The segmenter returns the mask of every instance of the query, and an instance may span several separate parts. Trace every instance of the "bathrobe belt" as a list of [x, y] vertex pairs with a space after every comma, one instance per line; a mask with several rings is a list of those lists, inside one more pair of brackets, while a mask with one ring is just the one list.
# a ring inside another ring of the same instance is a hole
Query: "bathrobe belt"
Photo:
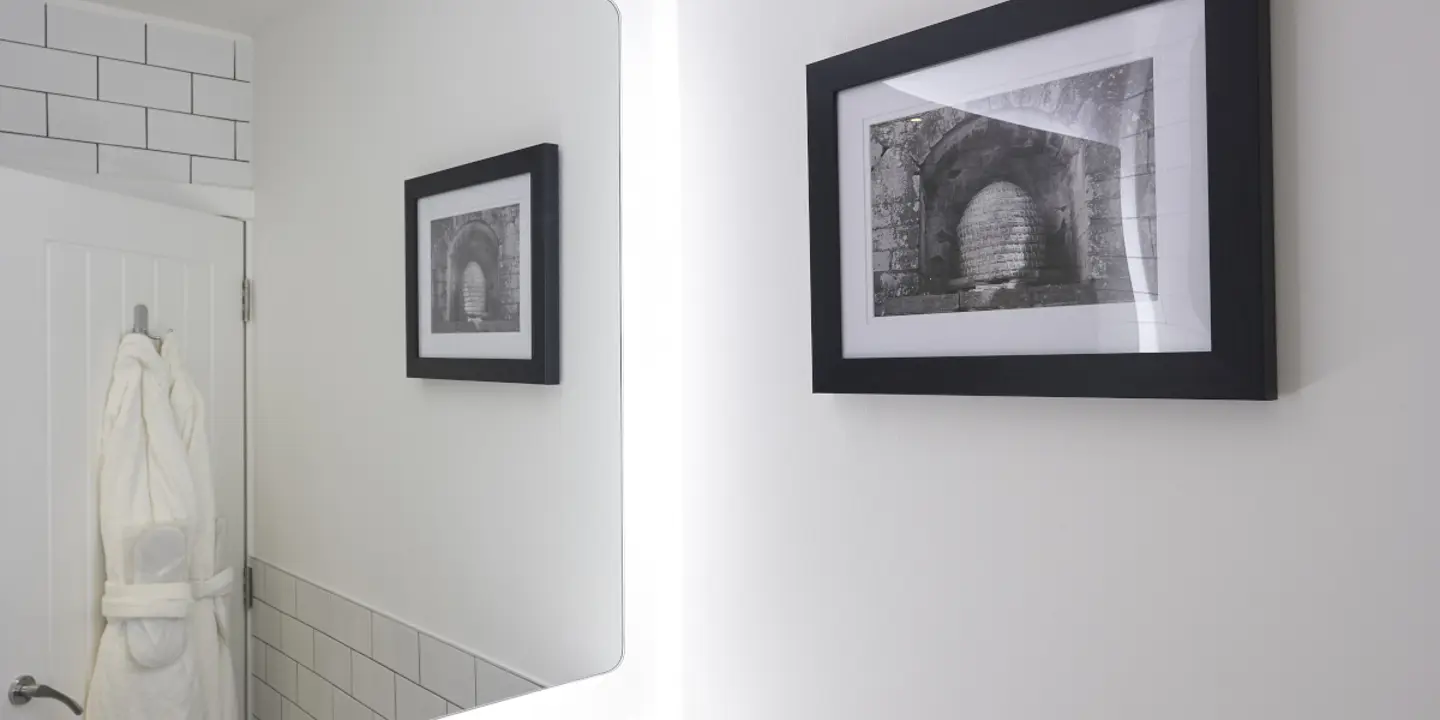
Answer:
[[226, 568], [208, 580], [185, 583], [126, 584], [105, 582], [105, 593], [101, 603], [102, 615], [109, 619], [182, 619], [187, 617], [192, 604], [197, 601], [217, 598], [227, 594], [232, 590], [234, 574], [232, 568]]

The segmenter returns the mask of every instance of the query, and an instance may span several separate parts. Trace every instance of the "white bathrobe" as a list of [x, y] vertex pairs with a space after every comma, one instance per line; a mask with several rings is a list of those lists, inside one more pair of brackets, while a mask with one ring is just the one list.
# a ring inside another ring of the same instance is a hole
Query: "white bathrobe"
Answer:
[[161, 353], [145, 335], [127, 335], [121, 342], [103, 418], [99, 480], [101, 537], [105, 553], [106, 582], [101, 611], [108, 621], [98, 651], [87, 703], [87, 720], [235, 720], [239, 713], [227, 637], [225, 596], [233, 584], [233, 570], [218, 568], [216, 514], [202, 399], [181, 362], [177, 341], [167, 336]]

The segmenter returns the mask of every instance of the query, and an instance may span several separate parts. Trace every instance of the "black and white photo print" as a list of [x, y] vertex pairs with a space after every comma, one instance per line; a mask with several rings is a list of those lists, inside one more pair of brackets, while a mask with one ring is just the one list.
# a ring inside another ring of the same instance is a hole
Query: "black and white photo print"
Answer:
[[435, 220], [431, 223], [431, 263], [433, 300], [430, 319], [432, 332], [439, 334], [462, 333], [512, 333], [520, 331], [521, 296], [520, 291], [520, 204], [509, 205]]
[[548, 385], [558, 384], [560, 363], [559, 148], [546, 143], [406, 181], [407, 375], [412, 378]]
[[1269, 0], [1008, 0], [950, 20], [813, 63], [807, 67], [810, 192], [812, 379], [815, 392], [1269, 399], [1276, 393], [1267, 16]]
[[[969, 102], [959, 108], [943, 107], [876, 123], [870, 127], [870, 200], [873, 217], [874, 313], [876, 317], [1134, 302], [1157, 295], [1155, 177], [1149, 160], [1155, 153], [1153, 61], [1145, 59]], [[1000, 117], [1029, 119], [1029, 125]]]

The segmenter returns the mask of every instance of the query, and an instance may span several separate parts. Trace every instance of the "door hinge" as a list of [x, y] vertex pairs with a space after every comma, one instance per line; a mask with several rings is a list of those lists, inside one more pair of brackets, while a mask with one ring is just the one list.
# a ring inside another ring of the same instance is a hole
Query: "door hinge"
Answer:
[[245, 609], [253, 607], [254, 593], [253, 568], [247, 565], [243, 570], [242, 581], [242, 595]]
[[242, 322], [247, 324], [251, 322], [253, 314], [253, 285], [249, 278], [242, 279]]

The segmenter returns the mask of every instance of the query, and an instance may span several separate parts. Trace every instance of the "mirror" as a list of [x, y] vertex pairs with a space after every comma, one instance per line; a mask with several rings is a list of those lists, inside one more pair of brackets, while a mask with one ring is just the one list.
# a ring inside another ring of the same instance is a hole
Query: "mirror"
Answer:
[[303, 3], [267, 21], [254, 35], [254, 150], [256, 218], [248, 238], [256, 315], [249, 326], [251, 543], [256, 600], [250, 614], [251, 715], [280, 720], [290, 705], [314, 718], [432, 718], [607, 672], [622, 658], [619, 148], [619, 18], [608, 0], [363, 1]]

